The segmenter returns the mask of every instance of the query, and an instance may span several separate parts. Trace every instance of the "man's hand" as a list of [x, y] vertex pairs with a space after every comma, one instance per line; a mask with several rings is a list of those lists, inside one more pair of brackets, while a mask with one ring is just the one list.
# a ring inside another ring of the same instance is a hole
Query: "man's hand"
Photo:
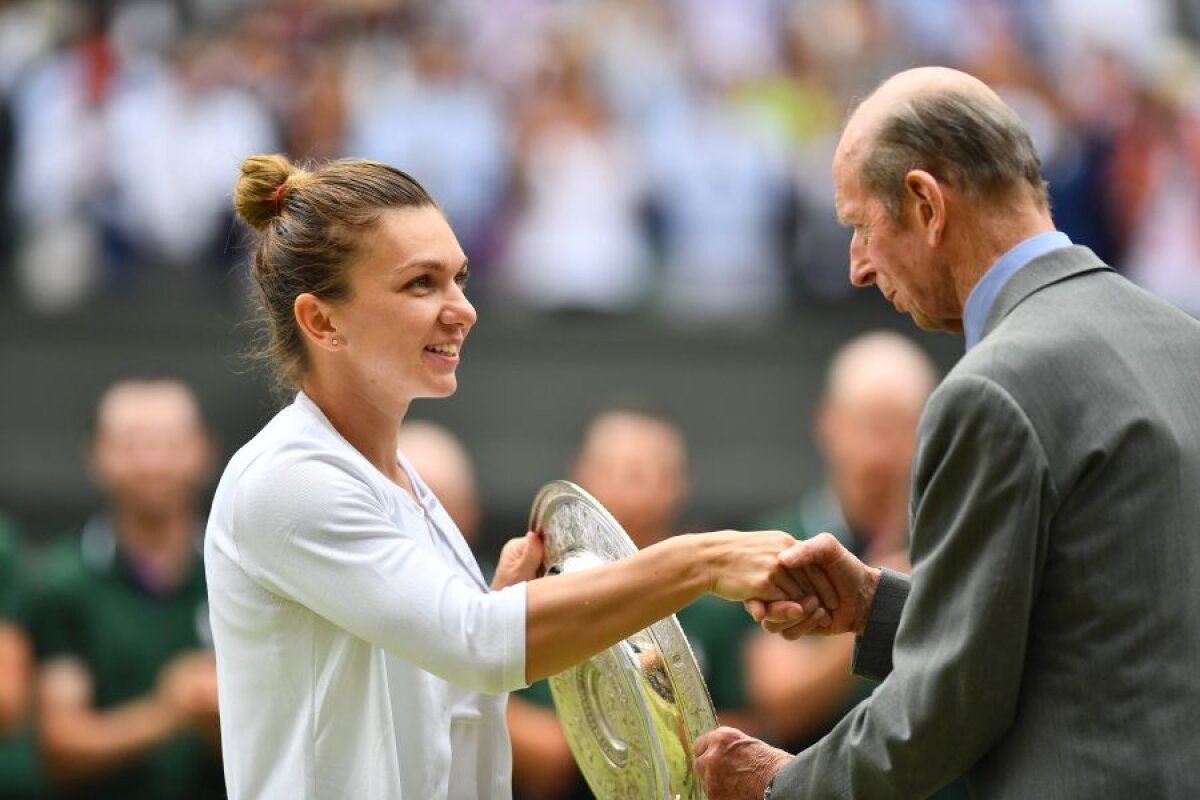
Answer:
[[536, 578], [541, 567], [544, 554], [544, 543], [539, 533], [530, 531], [523, 537], [511, 539], [503, 546], [491, 586], [493, 591]]
[[839, 601], [836, 608], [830, 609], [831, 624], [824, 626], [814, 625], [808, 610], [791, 601], [764, 602], [753, 599], [745, 603], [747, 611], [768, 633], [776, 633], [791, 640], [813, 633], [827, 635], [851, 632], [857, 634], [863, 633], [881, 573], [879, 569], [866, 566], [829, 533], [823, 533], [811, 539], [799, 542], [779, 554], [779, 562], [796, 574], [807, 576], [818, 570], [836, 590]]
[[790, 754], [766, 744], [734, 728], [720, 727], [699, 737], [694, 744], [695, 758], [694, 769], [700, 778], [706, 795], [714, 800], [761, 800], [768, 783], [780, 768], [792, 758]]

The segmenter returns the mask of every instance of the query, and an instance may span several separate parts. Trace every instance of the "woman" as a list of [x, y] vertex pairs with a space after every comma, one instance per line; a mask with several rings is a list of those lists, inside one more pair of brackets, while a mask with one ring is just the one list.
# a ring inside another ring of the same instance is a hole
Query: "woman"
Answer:
[[297, 397], [229, 461], [214, 500], [205, 553], [217, 663], [226, 776], [230, 798], [502, 798], [510, 796], [510, 749], [504, 725], [505, 692], [562, 670], [680, 608], [708, 590], [734, 600], [808, 595], [775, 557], [794, 540], [780, 532], [699, 534], [673, 538], [616, 563], [588, 571], [534, 580], [543, 549], [535, 533], [506, 544], [490, 591], [460, 533], [395, 446], [398, 429], [413, 398], [447, 396], [456, 389], [455, 371], [476, 313], [464, 294], [468, 261], [437, 205], [415, 180], [383, 163], [338, 160], [307, 173], [279, 156], [255, 156], [244, 161], [234, 200], [239, 214], [262, 233], [252, 264], [279, 376]]

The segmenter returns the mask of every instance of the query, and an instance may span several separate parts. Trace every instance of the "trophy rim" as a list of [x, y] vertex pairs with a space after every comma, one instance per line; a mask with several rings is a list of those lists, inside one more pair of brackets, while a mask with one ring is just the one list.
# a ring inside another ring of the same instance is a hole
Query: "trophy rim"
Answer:
[[[653, 790], [663, 789], [665, 799], [705, 800], [702, 788], [692, 769], [692, 745], [697, 737], [718, 725], [710, 695], [689, 643], [673, 613], [548, 680], [571, 752], [593, 792], [624, 778], [635, 781], [638, 775], [621, 773], [634, 761], [653, 772]], [[609, 563], [633, 555], [638, 549], [614, 517], [588, 492], [570, 481], [556, 480], [541, 487], [531, 507], [529, 529], [541, 533], [546, 547], [543, 565], [548, 575]], [[566, 532], [554, 524], [558, 511], [572, 506], [584, 509], [565, 523]], [[629, 742], [614, 734], [614, 728], [633, 734]], [[609, 690], [603, 699], [597, 695], [597, 685]], [[608, 716], [617, 716], [617, 724], [610, 724]], [[660, 735], [669, 728], [673, 735]]]

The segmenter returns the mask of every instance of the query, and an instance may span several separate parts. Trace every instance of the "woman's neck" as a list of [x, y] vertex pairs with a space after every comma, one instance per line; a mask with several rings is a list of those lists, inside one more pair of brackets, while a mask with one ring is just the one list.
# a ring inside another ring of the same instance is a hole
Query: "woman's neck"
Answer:
[[408, 480], [396, 458], [396, 441], [400, 424], [407, 410], [408, 403], [392, 408], [378, 398], [370, 397], [349, 382], [325, 380], [311, 374], [302, 385], [303, 391], [320, 409], [340, 435], [386, 476], [403, 486], [408, 486]]

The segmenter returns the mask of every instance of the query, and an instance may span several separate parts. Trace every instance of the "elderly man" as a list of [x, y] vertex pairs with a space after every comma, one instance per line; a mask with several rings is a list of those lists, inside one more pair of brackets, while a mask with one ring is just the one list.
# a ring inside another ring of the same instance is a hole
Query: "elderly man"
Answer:
[[[864, 565], [827, 535], [799, 544], [780, 557], [790, 566], [823, 567], [843, 598], [827, 631], [857, 633], [855, 671], [885, 678], [874, 694], [817, 744], [793, 757], [726, 727], [697, 740], [697, 766], [710, 796], [729, 798], [921, 797], [964, 770], [973, 795], [988, 798], [1200, 797], [1200, 684], [1200, 536], [1200, 323], [1122, 279], [1092, 254], [1054, 230], [1038, 160], [1025, 127], [996, 94], [971, 76], [942, 68], [905, 71], [884, 83], [850, 118], [834, 158], [837, 213], [854, 231], [850, 257], [852, 283], [876, 287], [923, 328], [965, 332], [967, 352], [930, 398], [921, 421], [913, 477], [911, 578]], [[786, 604], [748, 604], [768, 629], [795, 636], [810, 625], [788, 626]]]

